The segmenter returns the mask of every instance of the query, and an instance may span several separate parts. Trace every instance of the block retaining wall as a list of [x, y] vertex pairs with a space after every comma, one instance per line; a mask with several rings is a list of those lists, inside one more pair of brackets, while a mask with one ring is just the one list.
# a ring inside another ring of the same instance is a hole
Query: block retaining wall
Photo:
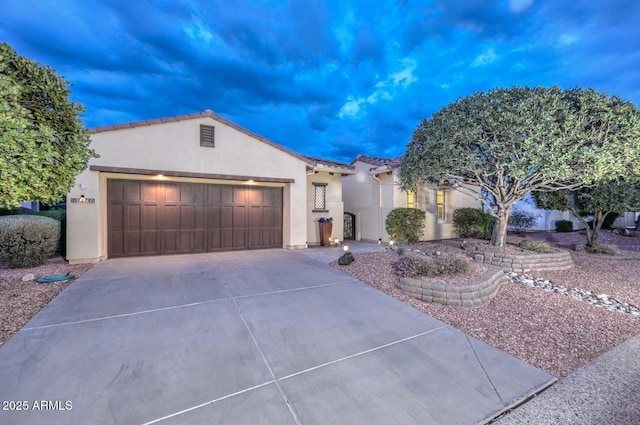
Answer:
[[459, 285], [408, 278], [400, 278], [397, 287], [412, 297], [419, 299], [426, 302], [447, 305], [475, 307], [479, 307], [488, 304], [490, 300], [494, 298], [502, 284], [509, 281], [504, 272], [498, 267], [489, 267], [489, 270], [486, 272], [471, 285]]
[[489, 252], [478, 252], [471, 255], [475, 261], [499, 267], [508, 272], [525, 273], [546, 270], [567, 270], [574, 266], [570, 253], [565, 250], [557, 250], [556, 252], [524, 255]]

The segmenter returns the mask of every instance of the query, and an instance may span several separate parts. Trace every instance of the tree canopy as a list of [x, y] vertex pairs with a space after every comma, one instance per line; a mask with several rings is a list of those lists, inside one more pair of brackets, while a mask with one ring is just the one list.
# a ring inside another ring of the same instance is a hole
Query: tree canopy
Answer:
[[447, 106], [419, 124], [408, 144], [399, 172], [403, 189], [415, 189], [416, 184], [422, 181], [440, 183], [453, 179], [480, 186], [487, 195], [482, 201], [496, 220], [491, 242], [494, 246], [505, 244], [507, 222], [511, 206], [532, 190], [553, 191], [563, 189], [574, 189], [595, 184], [629, 174], [639, 174], [640, 167], [640, 113], [633, 103], [589, 89], [561, 89], [557, 87], [513, 87], [508, 89], [499, 88], [462, 98]]
[[[593, 187], [587, 187], [572, 191], [566, 190], [561, 190], [553, 192], [532, 192], [532, 197], [538, 208], [550, 210], [569, 211], [583, 226], [587, 232], [587, 246], [596, 246], [599, 232], [607, 216], [612, 213], [622, 213], [640, 210], [640, 181], [613, 181]], [[591, 228], [587, 221], [586, 216], [593, 216], [593, 224]]]
[[84, 109], [80, 104], [69, 100], [69, 84], [52, 69], [18, 55], [8, 44], [0, 43], [0, 207], [10, 208], [18, 206], [20, 201], [37, 200], [47, 203], [54, 203], [60, 200], [73, 186], [76, 175], [86, 168], [88, 160], [96, 154], [89, 148], [90, 140], [89, 134], [79, 118]]

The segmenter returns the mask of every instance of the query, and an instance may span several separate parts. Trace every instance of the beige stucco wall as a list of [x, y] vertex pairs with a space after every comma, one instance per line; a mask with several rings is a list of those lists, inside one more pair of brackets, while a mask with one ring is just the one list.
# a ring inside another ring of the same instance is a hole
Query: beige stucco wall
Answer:
[[[206, 117], [196, 119], [102, 132], [93, 134], [91, 146], [101, 157], [90, 160], [90, 165], [183, 172], [256, 177], [256, 185], [265, 185], [259, 182], [259, 177], [268, 178], [294, 179], [294, 183], [282, 183], [276, 184], [284, 187], [283, 238], [285, 247], [301, 248], [307, 240], [307, 224], [308, 218], [306, 209], [307, 187], [306, 164], [302, 160], [212, 118]], [[87, 169], [76, 178], [76, 184], [67, 196], [67, 257], [70, 262], [90, 262], [105, 259], [107, 254], [106, 227], [106, 177], [127, 178], [145, 180], [159, 177], [101, 173]], [[199, 143], [200, 124], [215, 126], [215, 148], [201, 147]], [[234, 184], [250, 184], [245, 181], [178, 178], [164, 177], [166, 180]], [[71, 199], [82, 196], [96, 199], [94, 204], [71, 203]]]
[[[332, 233], [331, 239], [337, 238], [343, 242], [343, 216], [344, 210], [342, 188], [342, 176], [338, 173], [318, 172], [309, 175], [307, 181], [307, 200], [306, 204], [307, 210], [307, 224], [306, 228], [307, 234], [307, 241], [309, 245], [320, 245], [319, 226], [317, 220], [322, 217], [329, 217], [333, 218]], [[314, 211], [314, 203], [315, 191], [313, 183], [326, 183], [326, 211]]]
[[[407, 206], [407, 194], [400, 189], [400, 182], [397, 168], [390, 174], [386, 172], [376, 175], [380, 182], [376, 181], [369, 171], [375, 166], [358, 161], [354, 163], [356, 174], [343, 178], [343, 195], [345, 211], [356, 215], [356, 239], [376, 241], [380, 238], [384, 242], [388, 242], [390, 238], [385, 229], [384, 223], [387, 216], [392, 209]], [[443, 239], [455, 237], [452, 227], [452, 216], [454, 209], [464, 207], [480, 208], [479, 192], [476, 188], [466, 185], [458, 189], [447, 189], [446, 198], [446, 220], [437, 220], [436, 195], [435, 187], [421, 185], [417, 193], [418, 207], [426, 212], [425, 227], [422, 238], [426, 240]]]

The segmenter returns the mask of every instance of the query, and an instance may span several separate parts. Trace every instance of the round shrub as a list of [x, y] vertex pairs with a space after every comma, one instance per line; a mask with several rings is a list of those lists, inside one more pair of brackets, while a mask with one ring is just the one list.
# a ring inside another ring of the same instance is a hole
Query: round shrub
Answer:
[[11, 267], [32, 267], [44, 264], [48, 258], [52, 257], [56, 252], [60, 243], [61, 225], [59, 221], [48, 217], [27, 215], [0, 216], [0, 257], [8, 261]]
[[392, 239], [399, 241], [405, 241], [411, 244], [417, 243], [422, 235], [425, 224], [425, 212], [419, 209], [413, 208], [396, 208], [389, 213], [385, 221], [386, 230]]
[[549, 243], [543, 240], [524, 240], [520, 243], [520, 247], [525, 250], [541, 253], [549, 253], [554, 252], [553, 248], [551, 247]]
[[555, 223], [555, 228], [556, 232], [572, 232], [573, 230], [573, 222], [569, 220], [557, 220]]
[[490, 214], [486, 213], [479, 209], [473, 208], [457, 208], [453, 214], [453, 228], [457, 235], [462, 238], [471, 238], [490, 239], [493, 226], [493, 218]]

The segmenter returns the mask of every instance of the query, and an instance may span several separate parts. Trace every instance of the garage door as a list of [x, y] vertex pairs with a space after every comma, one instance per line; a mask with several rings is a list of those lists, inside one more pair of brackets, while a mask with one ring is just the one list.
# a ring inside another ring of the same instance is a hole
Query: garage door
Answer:
[[107, 182], [108, 190], [107, 200], [108, 208], [108, 257], [175, 254], [282, 247], [282, 188], [268, 187], [120, 180], [111, 180]]

